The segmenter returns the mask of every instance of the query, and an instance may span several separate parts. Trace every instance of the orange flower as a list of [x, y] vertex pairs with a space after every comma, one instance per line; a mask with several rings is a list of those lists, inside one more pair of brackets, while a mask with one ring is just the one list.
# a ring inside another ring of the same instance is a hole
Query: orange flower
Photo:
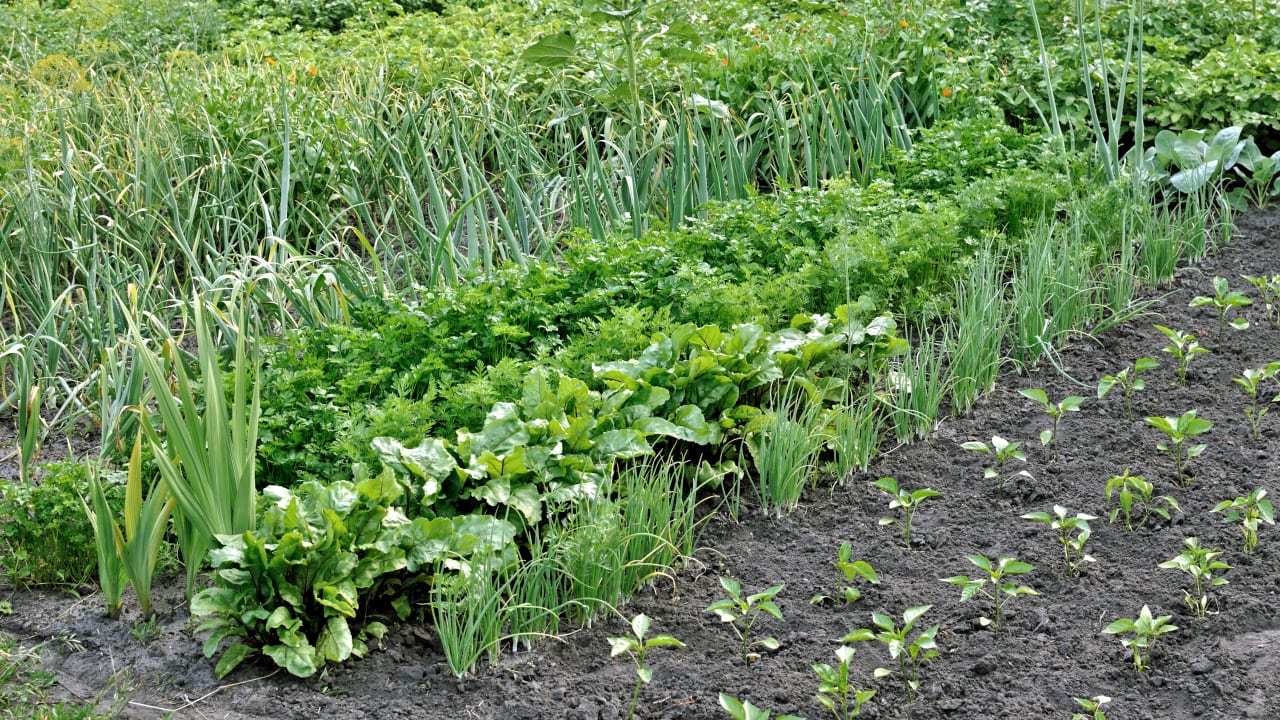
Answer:
[[761, 30], [757, 27], [752, 30], [752, 34], [756, 36], [760, 35], [761, 34]]
[[264, 62], [270, 66], [274, 67], [278, 64], [271, 56], [267, 56], [264, 58]]
[[829, 36], [828, 35], [825, 39], [825, 43], [827, 44], [831, 44], [832, 42], [832, 38]]
[[847, 12], [849, 11], [841, 11], [841, 15], [845, 17], [847, 17], [849, 13]]
[[318, 71], [316, 65], [308, 65], [306, 71], [310, 75], [314, 77], [318, 75]]
[[768, 41], [770, 38], [771, 37], [767, 34], [763, 36], [763, 40]]
[[722, 66], [727, 66], [728, 64], [728, 59], [726, 58], [722, 58], [721, 61]]
[[291, 84], [296, 84], [296, 72], [292, 72], [288, 75], [288, 79]]
[[898, 24], [899, 24], [900, 27], [905, 29], [909, 27], [909, 23], [905, 20], [900, 20]]
[[945, 97], [951, 97], [953, 93], [952, 89], [948, 88], [944, 88], [942, 92], [942, 96]]
[[755, 51], [759, 51], [761, 48], [761, 46], [759, 45], [755, 45], [753, 49]]

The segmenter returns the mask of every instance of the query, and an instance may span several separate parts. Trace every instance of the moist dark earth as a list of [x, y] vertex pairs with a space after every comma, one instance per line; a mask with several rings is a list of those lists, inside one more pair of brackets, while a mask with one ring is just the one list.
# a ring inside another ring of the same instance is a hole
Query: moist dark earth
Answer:
[[[816, 719], [830, 714], [818, 704], [812, 662], [834, 663], [838, 639], [879, 612], [898, 618], [909, 605], [933, 605], [920, 624], [937, 624], [940, 655], [923, 667], [919, 696], [911, 701], [894, 678], [872, 679], [874, 667], [890, 664], [882, 644], [859, 642], [851, 673], [853, 686], [879, 690], [861, 715], [870, 718], [1071, 718], [1075, 697], [1108, 696], [1111, 720], [1177, 720], [1187, 718], [1280, 718], [1280, 528], [1262, 526], [1257, 551], [1246, 557], [1240, 531], [1211, 508], [1257, 487], [1280, 487], [1280, 409], [1263, 419], [1262, 438], [1253, 440], [1243, 411], [1247, 396], [1231, 377], [1280, 358], [1280, 332], [1257, 305], [1243, 310], [1252, 328], [1227, 334], [1216, 348], [1214, 310], [1187, 306], [1194, 295], [1210, 295], [1214, 275], [1244, 289], [1240, 275], [1280, 274], [1280, 213], [1242, 215], [1231, 244], [1147, 295], [1151, 313], [1098, 336], [1076, 338], [1055, 360], [1025, 375], [1004, 373], [995, 392], [962, 418], [947, 418], [930, 438], [913, 445], [889, 448], [868, 473], [808, 492], [796, 513], [774, 521], [745, 506], [738, 522], [720, 514], [708, 521], [693, 561], [587, 628], [567, 633], [460, 680], [450, 674], [430, 626], [403, 625], [393, 628], [382, 651], [302, 681], [263, 663], [247, 663], [221, 682], [215, 679], [173, 579], [162, 583], [158, 636], [144, 645], [130, 634], [137, 610], [128, 606], [123, 623], [103, 620], [99, 595], [13, 592], [13, 615], [0, 618], [0, 629], [28, 645], [47, 641], [46, 661], [67, 697], [99, 701], [124, 717], [221, 718], [550, 718], [610, 720], [626, 716], [635, 674], [626, 658], [610, 659], [607, 637], [626, 634], [625, 616], [648, 613], [655, 633], [670, 633], [686, 643], [683, 649], [652, 651], [653, 682], [641, 691], [639, 718], [725, 718], [716, 697], [722, 691], [773, 711]], [[744, 668], [731, 630], [703, 609], [722, 596], [718, 577], [737, 577], [749, 593], [784, 582], [778, 601], [787, 620], [764, 622], [759, 632], [777, 637], [781, 647]], [[998, 635], [977, 622], [990, 609], [982, 599], [961, 603], [959, 588], [938, 579], [975, 571], [965, 555], [1013, 556], [1036, 567], [1020, 579], [1040, 594], [1013, 600]], [[1106, 479], [1127, 469], [1175, 497], [1182, 510], [1135, 533], [1107, 522]], [[1224, 553], [1229, 584], [1212, 590], [1207, 617], [1198, 620], [1182, 600], [1187, 577], [1157, 565], [1177, 555], [1189, 535]], [[1189, 463], [1190, 486], [1175, 482], [1173, 462], [1155, 447], [1163, 435], [1140, 418], [1193, 410], [1213, 423], [1204, 454]], [[1067, 575], [1061, 549], [1049, 527], [1020, 517], [1058, 504], [1097, 516], [1086, 550], [1097, 559], [1078, 578]], [[1179, 630], [1160, 639], [1150, 670], [1138, 674], [1117, 638], [1100, 631], [1118, 617], [1136, 617], [1144, 604], [1158, 615], [1171, 615]], [[904, 549], [895, 528], [878, 526], [888, 498], [871, 484], [883, 476], [943, 493], [919, 511], [912, 550]], [[1032, 479], [1009, 483], [1003, 492], [983, 476], [984, 456], [962, 450], [959, 443], [997, 436], [1023, 442]], [[838, 593], [842, 580], [832, 563], [843, 540], [878, 571], [882, 582], [853, 604], [810, 605], [812, 595]], [[1051, 398], [1085, 395], [1084, 407], [1061, 421], [1061, 457], [1055, 464], [1037, 437], [1050, 421], [1018, 389], [1043, 387]], [[1128, 420], [1119, 390], [1098, 401], [1095, 384], [1141, 356], [1161, 361], [1134, 398], [1136, 421]], [[1214, 352], [1194, 358], [1187, 388], [1175, 387], [1175, 364], [1153, 322], [1194, 333]]]

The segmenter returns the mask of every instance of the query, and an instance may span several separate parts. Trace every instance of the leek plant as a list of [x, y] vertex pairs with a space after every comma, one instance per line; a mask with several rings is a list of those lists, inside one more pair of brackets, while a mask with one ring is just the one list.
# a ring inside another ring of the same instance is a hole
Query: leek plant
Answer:
[[174, 503], [163, 480], [151, 483], [144, 500], [142, 474], [142, 433], [136, 436], [128, 465], [123, 530], [116, 521], [114, 512], [108, 505], [96, 467], [90, 469], [90, 503], [85, 503], [85, 512], [94, 528], [99, 562], [99, 576], [109, 617], [118, 617], [122, 604], [122, 592], [125, 579], [135, 590], [144, 620], [154, 616], [151, 585]]
[[187, 595], [192, 596], [206, 552], [214, 546], [216, 536], [242, 533], [254, 528], [256, 521], [255, 454], [260, 401], [256, 379], [256, 352], [248, 346], [246, 309], [242, 301], [236, 315], [235, 361], [229, 399], [210, 325], [210, 313], [200, 295], [194, 297], [193, 307], [201, 396], [187, 373], [177, 340], [169, 336], [160, 347], [168, 362], [144, 340], [137, 318], [129, 317], [136, 360], [144, 368], [155, 403], [155, 412], [163, 426], [163, 437], [150, 418], [144, 418], [141, 424], [163, 478], [176, 502], [176, 524], [187, 575]]

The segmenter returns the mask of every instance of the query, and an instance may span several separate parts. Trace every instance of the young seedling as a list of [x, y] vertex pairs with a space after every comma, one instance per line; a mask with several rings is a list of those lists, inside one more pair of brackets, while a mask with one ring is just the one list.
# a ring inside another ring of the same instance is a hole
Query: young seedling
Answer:
[[[749, 702], [743, 702], [724, 693], [719, 693], [719, 705], [736, 720], [771, 720], [771, 712], [758, 707]], [[802, 720], [804, 719], [787, 713], [776, 718], [776, 720]]]
[[[880, 581], [878, 575], [872, 566], [864, 560], [852, 560], [852, 542], [846, 541], [839, 547], [837, 560], [834, 564], [844, 577], [846, 583], [851, 583], [843, 588], [840, 594], [846, 604], [855, 602], [862, 597], [861, 591], [852, 584], [859, 577], [871, 584], [878, 585]], [[819, 604], [833, 600], [829, 596], [819, 593], [810, 600], [810, 604]]]
[[[1109, 478], [1106, 484], [1106, 498], [1109, 503], [1115, 494], [1119, 506], [1112, 510], [1109, 519], [1113, 525], [1122, 514], [1127, 528], [1131, 533], [1140, 530], [1154, 513], [1167, 521], [1170, 517], [1170, 511], [1181, 511], [1176, 501], [1171, 495], [1154, 496], [1154, 486], [1141, 476], [1131, 476], [1127, 468], [1122, 475]], [[1135, 525], [1134, 518], [1138, 518]]]
[[1103, 695], [1098, 695], [1090, 699], [1080, 698], [1073, 698], [1076, 703], [1084, 710], [1090, 713], [1088, 716], [1082, 713], [1076, 713], [1072, 716], [1072, 720], [1107, 720], [1105, 713], [1101, 708], [1105, 704], [1111, 702], [1111, 698]]
[[1019, 393], [1025, 397], [1032, 400], [1040, 405], [1043, 412], [1052, 418], [1052, 428], [1041, 432], [1040, 437], [1043, 446], [1047, 446], [1052, 440], [1053, 446], [1053, 462], [1057, 463], [1059, 447], [1059, 426], [1062, 416], [1068, 412], [1078, 412], [1085, 398], [1078, 396], [1069, 396], [1056, 403], [1050, 401], [1045, 391], [1037, 388], [1021, 389]]
[[1247, 276], [1241, 276], [1256, 289], [1262, 302], [1265, 317], [1270, 321], [1280, 324], [1280, 275], [1274, 275], [1269, 278], [1264, 277]]
[[[1236, 290], [1230, 290], [1228, 280], [1223, 277], [1215, 277], [1213, 281], [1214, 297], [1198, 296], [1191, 300], [1189, 307], [1213, 306], [1217, 311], [1217, 332], [1216, 345], [1221, 346], [1223, 332], [1227, 324], [1227, 315], [1229, 311], [1238, 308], [1253, 305], [1252, 301], [1241, 292]], [[1237, 317], [1229, 323], [1232, 328], [1238, 330], [1248, 329], [1249, 323], [1245, 318]]]
[[885, 477], [875, 482], [873, 485], [891, 496], [889, 510], [900, 510], [903, 516], [901, 520], [891, 517], [881, 517], [877, 523], [882, 526], [896, 524], [901, 528], [905, 547], [910, 551], [911, 543], [911, 530], [913, 517], [923, 502], [929, 498], [942, 496], [940, 492], [927, 488], [911, 491], [900, 488], [896, 480], [891, 477]]
[[652, 669], [645, 664], [645, 656], [649, 649], [660, 647], [669, 647], [674, 648], [683, 647], [683, 643], [670, 635], [659, 635], [648, 639], [644, 639], [650, 627], [650, 619], [642, 612], [630, 620], [632, 636], [607, 638], [611, 646], [611, 657], [627, 654], [633, 661], [636, 668], [637, 680], [633, 694], [628, 719], [634, 718], [640, 692], [643, 684], [648, 684], [652, 679]]
[[705, 611], [714, 613], [722, 622], [729, 623], [741, 641], [741, 651], [745, 665], [759, 658], [759, 653], [754, 649], [776, 650], [780, 645], [775, 637], [753, 638], [751, 632], [762, 612], [771, 616], [780, 622], [784, 621], [783, 614], [774, 599], [783, 588], [782, 584], [772, 586], [758, 593], [744, 597], [740, 583], [735, 579], [721, 576], [720, 583], [730, 597], [720, 599], [707, 607]]
[[1213, 508], [1213, 512], [1226, 511], [1225, 520], [1229, 522], [1239, 522], [1244, 539], [1244, 554], [1251, 554], [1256, 547], [1258, 540], [1257, 536], [1259, 523], [1264, 522], [1269, 525], [1275, 525], [1273, 504], [1266, 497], [1267, 489], [1259, 487], [1247, 495], [1221, 502]]
[[863, 705], [875, 695], [876, 690], [859, 690], [852, 688], [849, 683], [849, 665], [855, 653], [853, 648], [843, 644], [835, 651], [839, 664], [835, 667], [821, 662], [810, 666], [819, 679], [818, 702], [833, 713], [836, 720], [848, 720], [859, 716]]
[[1185, 387], [1187, 383], [1186, 378], [1188, 367], [1194, 355], [1211, 352], [1209, 350], [1200, 346], [1194, 334], [1186, 333], [1163, 326], [1157, 324], [1153, 326], [1169, 339], [1170, 344], [1161, 349], [1171, 354], [1178, 360], [1177, 373], [1181, 386]]
[[908, 699], [914, 699], [920, 684], [920, 671], [924, 662], [938, 656], [936, 637], [940, 625], [934, 625], [909, 639], [918, 619], [931, 609], [931, 605], [909, 607], [904, 613], [902, 626], [897, 626], [891, 617], [874, 612], [871, 619], [878, 630], [863, 628], [852, 631], [839, 642], [852, 642], [876, 640], [886, 645], [890, 659], [898, 661], [898, 669], [877, 668], [872, 672], [875, 679], [897, 674], [903, 682]]
[[1174, 462], [1177, 480], [1188, 486], [1193, 478], [1184, 479], [1183, 471], [1185, 463], [1201, 454], [1206, 448], [1206, 444], [1188, 445], [1188, 439], [1209, 431], [1213, 426], [1212, 422], [1196, 417], [1196, 410], [1189, 410], [1179, 417], [1158, 417], [1154, 416], [1145, 418], [1146, 422], [1168, 435], [1168, 440], [1157, 445], [1158, 449], [1166, 452]]
[[1127, 416], [1129, 420], [1133, 421], [1133, 414], [1131, 397], [1133, 392], [1145, 389], [1145, 381], [1139, 374], [1159, 367], [1159, 363], [1151, 358], [1144, 357], [1138, 359], [1134, 364], [1123, 369], [1113, 376], [1109, 375], [1103, 377], [1099, 382], [1097, 389], [1097, 396], [1100, 400], [1113, 388], [1119, 386], [1123, 391]]
[[1214, 576], [1215, 571], [1232, 569], [1230, 565], [1217, 560], [1223, 552], [1201, 547], [1196, 536], [1184, 539], [1185, 550], [1173, 559], [1160, 563], [1159, 568], [1181, 570], [1189, 575], [1193, 582], [1193, 590], [1184, 590], [1184, 603], [1202, 619], [1206, 614], [1208, 601], [1208, 588], [1229, 584], [1226, 579]]
[[[980, 594], [993, 600], [994, 609], [993, 618], [980, 617], [979, 621], [983, 626], [990, 625], [995, 632], [999, 630], [1002, 618], [1003, 604], [1020, 595], [1039, 595], [1037, 591], [1027, 586], [1023, 586], [1007, 579], [1008, 576], [1024, 575], [1035, 569], [1032, 565], [1009, 557], [1001, 557], [993, 564], [990, 559], [980, 554], [966, 556], [969, 561], [984, 571], [986, 575], [981, 575], [971, 578], [966, 575], [957, 575], [942, 580], [947, 583], [962, 586], [961, 602], [965, 602]], [[989, 591], [985, 589], [988, 583], [992, 586]]]
[[[993, 436], [990, 446], [980, 441], [971, 441], [960, 444], [963, 449], [987, 454], [993, 457], [995, 464], [984, 468], [984, 479], [998, 479], [998, 489], [1002, 492], [1006, 480], [1005, 465], [1009, 460], [1017, 460], [1026, 463], [1026, 456], [1020, 449], [1020, 443], [1009, 441], [999, 436]], [[1033, 479], [1027, 471], [1021, 470], [1012, 476], [1023, 476]]]
[[1116, 620], [1102, 631], [1106, 634], [1121, 635], [1130, 634], [1134, 637], [1120, 637], [1123, 646], [1131, 651], [1134, 667], [1137, 672], [1143, 672], [1150, 664], [1155, 642], [1160, 636], [1178, 630], [1177, 626], [1170, 624], [1171, 615], [1153, 617], [1148, 606], [1144, 605], [1137, 619], [1123, 618]]
[[[1259, 385], [1262, 381], [1275, 377], [1276, 371], [1280, 367], [1280, 363], [1273, 363], [1261, 368], [1250, 368], [1242, 370], [1242, 376], [1232, 378], [1233, 382], [1241, 386], [1250, 397], [1250, 405], [1244, 409], [1244, 413], [1250, 424], [1251, 432], [1254, 439], [1258, 439], [1260, 434], [1260, 422], [1269, 410], [1264, 406], [1260, 406], [1258, 397]], [[1280, 402], [1280, 395], [1276, 395], [1270, 402]]]
[[1071, 576], [1079, 576], [1084, 564], [1095, 562], [1094, 558], [1084, 552], [1084, 547], [1091, 535], [1091, 530], [1088, 521], [1098, 519], [1094, 516], [1083, 513], [1068, 517], [1069, 509], [1059, 505], [1053, 505], [1053, 515], [1040, 511], [1025, 514], [1021, 518], [1046, 523], [1056, 532], [1059, 543], [1063, 546], [1066, 569]]

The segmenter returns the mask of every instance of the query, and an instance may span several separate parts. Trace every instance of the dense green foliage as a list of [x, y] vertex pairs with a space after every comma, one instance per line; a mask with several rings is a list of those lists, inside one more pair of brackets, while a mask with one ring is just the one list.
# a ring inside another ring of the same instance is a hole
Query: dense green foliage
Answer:
[[[245, 479], [233, 499], [251, 509], [257, 484], [265, 485], [256, 524], [244, 517], [211, 554], [216, 584], [192, 599], [224, 672], [260, 652], [299, 676], [364, 652], [391, 620], [409, 617], [411, 596], [425, 603], [456, 673], [467, 672], [503, 636], [554, 632], [562, 614], [583, 621], [641, 583], [657, 557], [678, 562], [676, 547], [638, 549], [662, 533], [643, 519], [678, 515], [683, 548], [698, 488], [716, 487], [736, 513], [744, 486], [784, 513], [821, 456], [843, 471], [865, 464], [888, 431], [905, 441], [930, 431], [947, 390], [958, 412], [988, 391], [1005, 352], [1023, 369], [1075, 333], [1123, 318], [1137, 286], [1166, 282], [1180, 258], [1202, 256], [1235, 207], [1272, 198], [1280, 107], [1280, 14], [1275, 0], [1251, 4], [941, 1], [910, 8], [869, 2], [753, 4], [735, 0], [654, 5], [383, 0], [159, 0], [143, 3], [4, 0], [0, 38], [0, 415], [17, 425], [20, 483], [5, 487], [0, 513], [11, 581], [80, 583], [94, 560], [83, 465], [33, 473], [47, 435], [87, 420], [100, 435], [104, 465], [119, 465], [139, 423], [166, 481], [146, 467], [149, 504], [191, 492], [182, 479], [214, 457]], [[201, 513], [180, 501], [173, 521], [193, 587], [204, 548], [191, 545]], [[806, 472], [799, 485], [767, 445], [785, 426]], [[643, 495], [635, 469], [684, 460]], [[120, 506], [120, 489], [110, 483], [94, 507]], [[262, 401], [259, 419], [244, 387], [251, 374]], [[194, 321], [200, 356], [183, 353]], [[657, 496], [690, 497], [660, 512]], [[135, 409], [168, 409], [163, 423]]]

